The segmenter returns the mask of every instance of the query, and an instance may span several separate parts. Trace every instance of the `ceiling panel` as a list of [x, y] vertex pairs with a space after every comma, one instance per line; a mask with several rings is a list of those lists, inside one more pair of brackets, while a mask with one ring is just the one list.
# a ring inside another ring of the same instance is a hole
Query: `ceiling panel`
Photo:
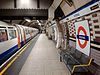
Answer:
[[40, 0], [40, 8], [45, 9], [43, 8], [48, 9], [50, 7], [53, 2], [53, 0]]
[[37, 7], [37, 0], [17, 0], [17, 8], [29, 8], [36, 9]]

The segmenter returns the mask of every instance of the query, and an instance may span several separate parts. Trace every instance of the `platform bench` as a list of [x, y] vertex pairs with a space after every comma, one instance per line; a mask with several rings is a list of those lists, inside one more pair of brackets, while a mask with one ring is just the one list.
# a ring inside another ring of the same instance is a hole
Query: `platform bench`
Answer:
[[71, 73], [71, 75], [92, 75], [89, 71], [87, 67], [88, 67], [92, 64], [90, 63], [94, 60], [92, 58], [84, 54], [76, 49], [72, 48], [74, 47], [70, 47], [66, 50], [61, 50], [60, 55], [60, 61], [62, 62], [63, 61]]

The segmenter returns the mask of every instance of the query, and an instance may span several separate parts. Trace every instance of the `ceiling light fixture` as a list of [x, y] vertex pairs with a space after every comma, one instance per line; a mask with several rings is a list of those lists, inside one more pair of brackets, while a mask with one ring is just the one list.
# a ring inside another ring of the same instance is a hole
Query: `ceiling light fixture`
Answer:
[[28, 18], [25, 18], [25, 21], [30, 22], [32, 21]]
[[37, 21], [39, 23], [40, 23], [38, 19]]

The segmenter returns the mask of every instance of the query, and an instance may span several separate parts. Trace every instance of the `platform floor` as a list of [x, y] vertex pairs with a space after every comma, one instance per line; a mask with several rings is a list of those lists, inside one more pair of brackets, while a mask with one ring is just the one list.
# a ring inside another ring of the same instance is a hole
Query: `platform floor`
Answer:
[[25, 63], [22, 68], [19, 74], [20, 75], [70, 75], [70, 74], [64, 63], [59, 61], [59, 55], [58, 51], [55, 47], [55, 43], [54, 45], [53, 41], [49, 40], [48, 39], [45, 34], [41, 34], [38, 39], [37, 41], [32, 49], [32, 50], [27, 59], [25, 62]]

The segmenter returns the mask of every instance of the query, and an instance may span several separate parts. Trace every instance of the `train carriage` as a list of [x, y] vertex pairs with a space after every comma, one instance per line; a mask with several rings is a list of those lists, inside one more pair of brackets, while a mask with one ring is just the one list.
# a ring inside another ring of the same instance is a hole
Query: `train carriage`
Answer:
[[7, 23], [0, 21], [0, 65], [1, 65], [9, 58], [15, 53], [20, 49], [18, 48], [20, 48], [33, 38], [38, 32], [38, 29], [28, 27], [16, 24], [11, 25]]

